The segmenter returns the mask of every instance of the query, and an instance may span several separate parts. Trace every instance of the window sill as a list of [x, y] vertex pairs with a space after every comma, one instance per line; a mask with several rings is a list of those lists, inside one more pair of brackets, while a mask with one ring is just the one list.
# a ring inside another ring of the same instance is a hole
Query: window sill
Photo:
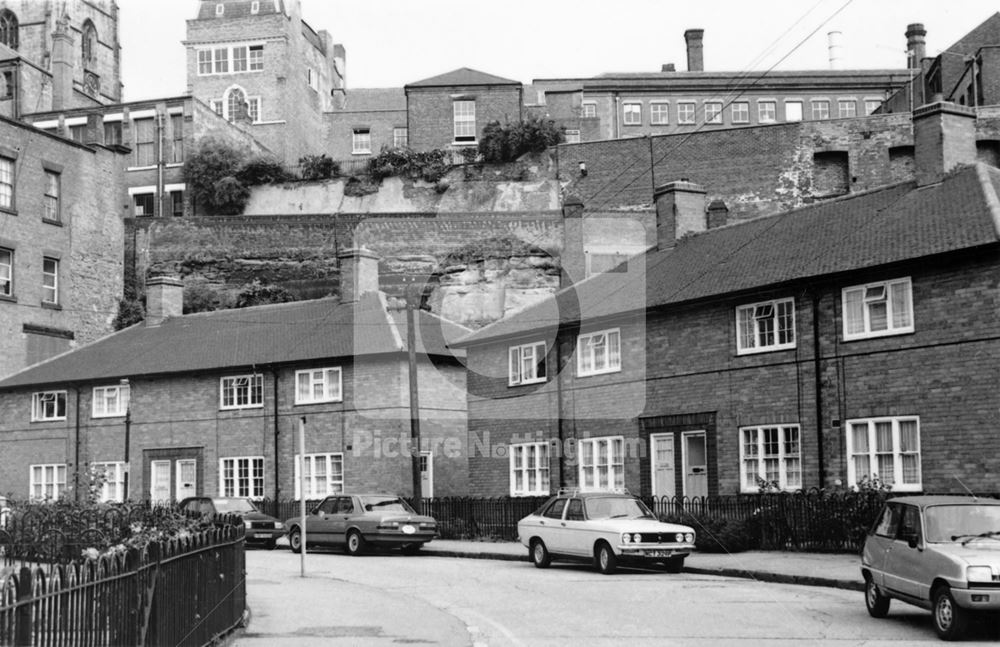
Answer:
[[168, 168], [182, 167], [184, 163], [182, 162], [170, 162], [172, 163], [167, 163], [165, 166]]
[[0, 295], [0, 302], [2, 302], [17, 303], [17, 299], [16, 296], [10, 295]]
[[915, 332], [914, 328], [910, 328], [887, 331], [880, 331], [872, 333], [861, 333], [849, 336], [844, 333], [842, 341], [847, 342], [861, 341], [873, 339], [911, 334]]
[[155, 165], [150, 166], [131, 166], [126, 168], [126, 171], [139, 171], [150, 170], [154, 170], [158, 167]]
[[370, 150], [368, 151], [352, 151], [352, 155], [360, 156], [363, 155], [370, 155], [372, 154]]
[[12, 208], [2, 207], [0, 207], [0, 213], [17, 216], [18, 214], [17, 210]]
[[461, 141], [453, 141], [451, 145], [456, 147], [460, 147], [477, 146], [478, 142], [475, 140], [465, 140]]
[[60, 227], [64, 226], [61, 220], [55, 220], [43, 217], [42, 220], [42, 223]]
[[644, 124], [638, 123], [631, 123], [623, 122], [623, 126], [628, 127], [640, 127]]
[[114, 413], [116, 414], [92, 415], [91, 418], [95, 420], [103, 419], [107, 419], [124, 418], [126, 414], [124, 413]]
[[252, 405], [233, 407], [220, 407], [220, 411], [231, 411], [233, 412], [238, 411], [258, 409], [263, 409], [264, 404], [256, 404]]
[[54, 310], [61, 311], [63, 308], [61, 304], [55, 303], [46, 302], [42, 301], [40, 305], [43, 309]]
[[523, 380], [519, 382], [511, 383], [513, 382], [508, 382], [508, 387], [511, 388], [528, 385], [542, 384], [547, 382], [547, 378], [542, 378], [527, 380]]
[[777, 346], [772, 346], [759, 348], [743, 349], [737, 349], [737, 356], [753, 355], [773, 352], [777, 352], [785, 350], [794, 350], [797, 346], [794, 344], [788, 344]]
[[621, 367], [606, 369], [598, 371], [593, 371], [584, 373], [582, 372], [578, 372], [577, 377], [580, 378], [587, 377], [596, 376], [621, 372]]
[[304, 406], [321, 404], [340, 403], [344, 402], [342, 398], [336, 399], [321, 400], [307, 401], [298, 401], [294, 402], [293, 406]]
[[41, 419], [31, 419], [30, 422], [33, 423], [39, 423], [60, 422], [64, 422], [68, 419], [64, 415], [64, 417], [53, 418]]

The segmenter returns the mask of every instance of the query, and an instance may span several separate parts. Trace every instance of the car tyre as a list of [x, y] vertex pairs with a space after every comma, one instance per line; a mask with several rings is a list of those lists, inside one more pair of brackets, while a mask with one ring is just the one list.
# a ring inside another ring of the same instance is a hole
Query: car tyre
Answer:
[[411, 556], [418, 554], [424, 544], [418, 542], [416, 543], [406, 544], [401, 547], [401, 551], [404, 555]]
[[293, 553], [300, 553], [302, 549], [302, 538], [301, 531], [297, 528], [289, 532], [289, 546]]
[[530, 555], [531, 559], [535, 567], [542, 569], [549, 567], [552, 560], [551, 555], [544, 543], [541, 539], [535, 539], [531, 542]]
[[933, 604], [932, 609], [933, 622], [935, 631], [942, 640], [957, 640], [964, 635], [968, 622], [968, 612], [956, 604], [949, 587], [944, 585], [936, 588], [932, 595]]
[[891, 599], [882, 594], [871, 575], [865, 575], [865, 601], [868, 612], [873, 618], [885, 618], [888, 613]]
[[352, 530], [347, 533], [346, 542], [346, 553], [352, 556], [358, 556], [365, 552], [366, 546], [366, 542], [359, 530]]
[[601, 542], [597, 547], [595, 551], [595, 561], [597, 569], [603, 574], [608, 575], [612, 574], [616, 571], [618, 559], [610, 545], [605, 542]]
[[674, 574], [681, 573], [684, 567], [685, 557], [673, 557], [663, 561], [663, 565], [665, 572]]

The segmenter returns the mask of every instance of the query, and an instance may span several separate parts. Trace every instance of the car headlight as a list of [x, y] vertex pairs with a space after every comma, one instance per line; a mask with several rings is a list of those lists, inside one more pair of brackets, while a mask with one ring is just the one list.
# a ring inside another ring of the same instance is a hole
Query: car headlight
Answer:
[[628, 533], [624, 533], [622, 536], [622, 543], [630, 543], [631, 539], [631, 535]]
[[684, 534], [682, 533], [676, 533], [675, 537], [675, 541], [678, 543], [682, 543], [684, 539]]
[[992, 569], [988, 566], [969, 566], [967, 569], [967, 579], [969, 582], [984, 583], [991, 583], [993, 580], [993, 576]]
[[638, 543], [642, 542], [642, 537], [640, 533], [635, 533], [633, 536], [633, 542]]
[[684, 537], [686, 543], [694, 543], [695, 537], [694, 533], [687, 533]]
[[243, 523], [246, 529], [248, 529], [248, 530], [252, 528], [252, 522], [249, 520], [243, 519]]
[[277, 520], [274, 524], [274, 528], [277, 529], [282, 529], [284, 528], [284, 524], [282, 522], [278, 521]]

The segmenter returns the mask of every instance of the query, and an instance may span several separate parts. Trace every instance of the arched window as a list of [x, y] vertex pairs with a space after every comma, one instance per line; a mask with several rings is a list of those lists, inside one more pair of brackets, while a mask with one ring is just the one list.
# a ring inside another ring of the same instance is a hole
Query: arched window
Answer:
[[0, 13], [0, 41], [12, 49], [18, 49], [19, 44], [18, 37], [18, 21], [16, 15], [8, 9], [3, 9]]
[[97, 35], [95, 26], [91, 20], [87, 19], [83, 24], [81, 45], [82, 47], [82, 59], [85, 65], [95, 62], [96, 56]]
[[248, 109], [246, 96], [242, 89], [238, 88], [233, 88], [229, 90], [226, 108], [227, 108], [226, 117], [228, 121], [233, 122], [247, 114]]

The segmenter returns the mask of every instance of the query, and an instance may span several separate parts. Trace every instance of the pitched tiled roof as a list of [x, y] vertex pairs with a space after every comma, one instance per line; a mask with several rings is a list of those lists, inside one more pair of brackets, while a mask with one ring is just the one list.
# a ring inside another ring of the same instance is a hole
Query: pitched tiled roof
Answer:
[[[198, 20], [211, 19], [216, 18], [216, 4], [224, 4], [224, 14], [220, 18], [238, 18], [251, 16], [251, 0], [202, 0], [199, 6]], [[281, 3], [273, 0], [260, 0], [257, 15], [282, 13]]]
[[344, 109], [337, 112], [362, 112], [395, 110], [396, 111], [406, 111], [406, 97], [402, 88], [359, 88], [346, 90]]
[[[26, 369], [0, 382], [0, 389], [32, 385], [208, 371], [233, 367], [259, 366], [405, 351], [406, 338], [405, 312], [387, 310], [383, 295], [372, 293], [363, 296], [356, 304], [340, 304], [336, 299], [322, 299], [194, 314], [171, 318], [154, 327], [141, 323]], [[451, 352], [446, 343], [469, 333], [468, 329], [420, 310], [417, 331], [417, 352], [435, 355], [460, 355], [461, 351]]]
[[629, 262], [629, 271], [601, 274], [559, 291], [556, 295], [486, 327], [459, 341], [458, 346], [536, 331], [541, 328], [697, 300], [926, 257], [1000, 242], [1000, 169], [978, 163], [957, 171], [940, 183], [919, 188], [912, 181], [779, 214], [719, 228], [681, 239], [672, 250], [651, 250]]
[[468, 68], [460, 68], [453, 71], [412, 83], [408, 84], [404, 87], [408, 87], [474, 86], [479, 85], [521, 85], [520, 82], [485, 73]]

